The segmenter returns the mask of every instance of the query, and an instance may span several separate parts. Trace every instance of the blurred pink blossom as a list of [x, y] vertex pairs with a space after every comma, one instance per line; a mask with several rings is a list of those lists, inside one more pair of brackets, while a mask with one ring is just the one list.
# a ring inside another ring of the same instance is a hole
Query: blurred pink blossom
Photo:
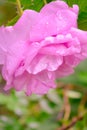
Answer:
[[16, 24], [14, 26], [6, 27], [0, 27], [0, 69], [1, 67], [3, 77], [6, 81], [5, 91], [13, 87], [18, 91], [24, 89], [28, 96], [29, 95], [33, 93], [40, 94], [45, 94], [51, 88], [56, 88], [55, 79], [59, 78], [72, 74], [74, 70], [74, 67], [78, 65], [81, 61], [87, 58], [87, 32], [78, 29], [77, 26], [78, 10], [78, 6], [73, 4], [73, 8], [69, 7], [68, 6], [65, 2], [61, 1], [56, 1], [48, 4], [43, 7], [39, 13], [35, 11], [31, 10], [25, 10], [23, 14]]

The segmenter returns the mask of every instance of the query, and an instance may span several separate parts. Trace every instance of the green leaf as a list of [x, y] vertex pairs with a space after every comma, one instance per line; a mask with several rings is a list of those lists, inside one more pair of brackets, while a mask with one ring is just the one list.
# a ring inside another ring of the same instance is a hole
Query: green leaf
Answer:
[[32, 9], [38, 11], [42, 8], [44, 4], [43, 0], [21, 0], [21, 3], [23, 7], [23, 9]]
[[[32, 9], [38, 11], [44, 6], [44, 4], [43, 0], [20, 0], [23, 10], [28, 9]], [[12, 2], [16, 3], [16, 0], [7, 0], [8, 2]], [[52, 1], [53, 0], [47, 0], [48, 3]]]
[[80, 9], [80, 12], [84, 12], [82, 11], [87, 12], [87, 0], [78, 0], [78, 4]]
[[8, 21], [9, 21], [15, 17], [17, 13], [16, 12], [16, 7], [14, 3], [6, 1], [7, 0], [3, 0], [5, 1], [3, 3], [2, 0], [0, 2], [0, 25], [2, 25], [2, 24], [6, 25]]
[[63, 1], [67, 2], [68, 5], [71, 6], [74, 4], [78, 4], [78, 0], [65, 0]]
[[[47, 120], [42, 123], [41, 124], [39, 128], [37, 129], [40, 130], [53, 130], [57, 128], [58, 127], [56, 122], [55, 122], [52, 120]], [[48, 126], [48, 124], [49, 124], [49, 125]], [[44, 127], [43, 128], [43, 126], [44, 126]]]
[[15, 17], [10, 21], [8, 21], [7, 25], [10, 26], [15, 24], [19, 18], [18, 14], [16, 17]]
[[7, 0], [5, 1], [12, 2], [16, 2], [16, 0]]
[[78, 19], [78, 27], [83, 30], [87, 30], [87, 12], [80, 12]]

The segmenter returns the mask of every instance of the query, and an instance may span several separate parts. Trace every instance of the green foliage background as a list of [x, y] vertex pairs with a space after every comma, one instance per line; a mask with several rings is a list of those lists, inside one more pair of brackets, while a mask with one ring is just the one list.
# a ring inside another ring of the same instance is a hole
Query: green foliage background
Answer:
[[[3, 89], [3, 82], [1, 76], [0, 77], [0, 126], [0, 130], [56, 130], [63, 126], [69, 125], [72, 121], [73, 117], [77, 117], [81, 115], [83, 115], [81, 121], [77, 121], [76, 124], [69, 130], [87, 130], [87, 113], [86, 115], [87, 107], [87, 60], [83, 62], [75, 69], [76, 70], [74, 74], [68, 77], [61, 79], [57, 79], [58, 86], [55, 90], [51, 90], [48, 94], [43, 96], [37, 95], [33, 95], [29, 97], [28, 97], [22, 92], [14, 92], [16, 91], [12, 90], [9, 92], [5, 92]], [[17, 14], [17, 9], [16, 0], [0, 0], [0, 25], [12, 25], [17, 21], [19, 17]], [[83, 30], [87, 30], [87, 0], [64, 0], [69, 4], [67, 5], [71, 6], [74, 4], [78, 4], [80, 9], [79, 13], [78, 22], [78, 27]], [[28, 9], [32, 9], [38, 11], [44, 6], [44, 4], [43, 0], [21, 0], [21, 3], [23, 10]], [[66, 119], [64, 115], [68, 112], [69, 115]], [[70, 107], [68, 111], [68, 107], [66, 110], [66, 105]], [[47, 0], [47, 2], [51, 2], [53, 0]], [[66, 100], [68, 100], [68, 105], [66, 101]], [[66, 97], [65, 95], [67, 95], [67, 99]]]

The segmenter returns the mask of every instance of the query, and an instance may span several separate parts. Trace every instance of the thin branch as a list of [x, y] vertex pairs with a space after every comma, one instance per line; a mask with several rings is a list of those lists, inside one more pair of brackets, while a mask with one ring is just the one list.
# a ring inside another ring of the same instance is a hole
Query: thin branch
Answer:
[[64, 89], [63, 91], [64, 95], [64, 108], [65, 112], [64, 116], [64, 120], [68, 120], [70, 115], [71, 109], [68, 96], [67, 93], [70, 88], [69, 87], [71, 86], [67, 85]]
[[19, 16], [21, 16], [23, 12], [23, 9], [22, 11], [20, 0], [16, 0], [18, 12]]
[[47, 0], [43, 0], [44, 4], [46, 5], [47, 4]]
[[75, 117], [74, 117], [69, 125], [65, 126], [62, 126], [61, 128], [55, 129], [58, 130], [67, 130], [72, 127], [79, 121], [83, 119], [84, 115], [81, 116]]
[[82, 111], [86, 110], [85, 109], [85, 105], [87, 101], [87, 93], [85, 93], [81, 100], [80, 104], [78, 108], [78, 114]]

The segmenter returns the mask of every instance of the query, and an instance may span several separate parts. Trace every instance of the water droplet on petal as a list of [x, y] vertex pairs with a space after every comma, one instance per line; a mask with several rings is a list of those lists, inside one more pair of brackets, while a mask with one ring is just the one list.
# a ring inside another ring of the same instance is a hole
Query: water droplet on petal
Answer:
[[50, 23], [46, 22], [46, 26], [47, 25]]
[[45, 40], [50, 42], [53, 43], [54, 39], [53, 37], [46, 37]]
[[57, 15], [58, 19], [61, 20], [63, 19], [61, 12], [58, 11], [56, 15]]
[[64, 36], [62, 35], [57, 35], [56, 39], [57, 38], [59, 40], [65, 39], [64, 38]]

